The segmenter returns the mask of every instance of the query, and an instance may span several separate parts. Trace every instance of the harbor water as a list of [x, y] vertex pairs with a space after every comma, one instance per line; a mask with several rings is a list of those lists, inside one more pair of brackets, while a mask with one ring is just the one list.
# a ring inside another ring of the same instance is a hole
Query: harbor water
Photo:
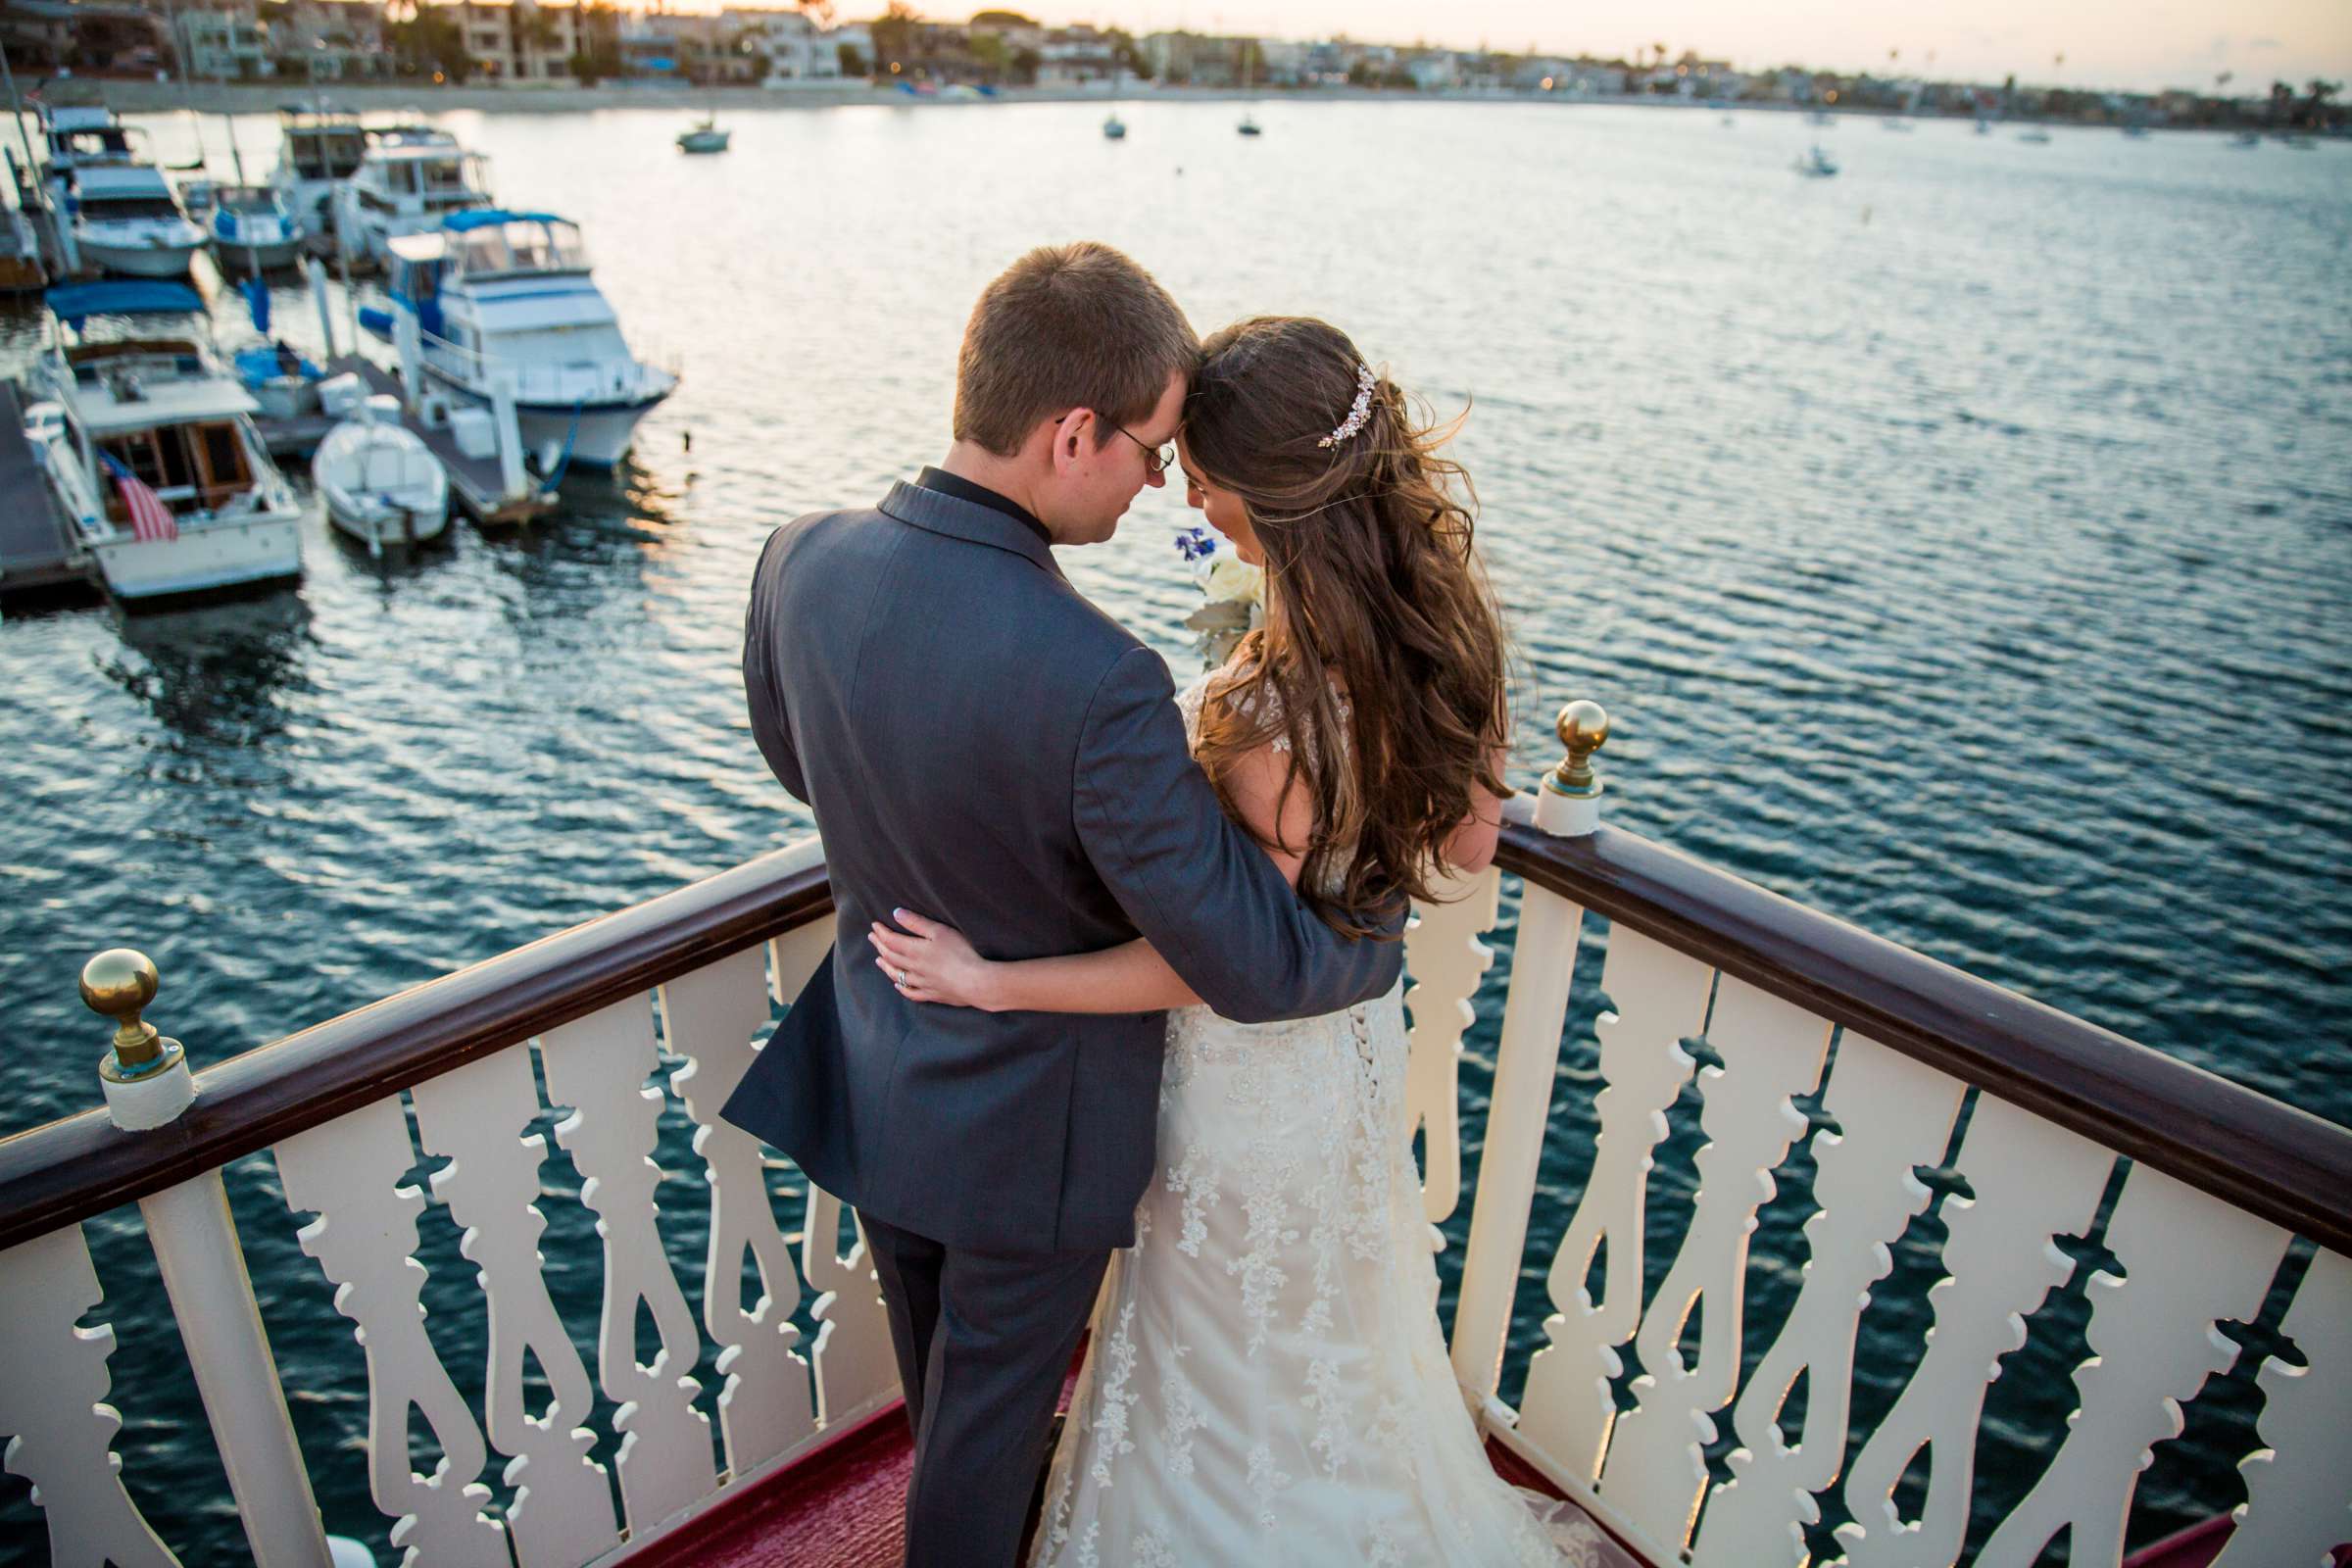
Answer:
[[[1557, 760], [1544, 715], [1573, 696], [1609, 709], [1607, 817], [1773, 889], [2339, 1122], [2352, 1122], [2352, 147], [2236, 149], [2221, 136], [2059, 129], [2046, 147], [1947, 122], [1889, 137], [1868, 122], [1592, 106], [1267, 101], [1245, 140], [1234, 104], [1125, 104], [1126, 139], [1100, 136], [1101, 105], [890, 106], [737, 115], [726, 156], [680, 158], [683, 109], [444, 118], [492, 167], [503, 202], [577, 219], [628, 332], [685, 372], [617, 474], [571, 473], [560, 512], [519, 533], [453, 524], [441, 546], [377, 563], [311, 517], [301, 588], [229, 606], [131, 617], [86, 609], [1, 623], [0, 1133], [95, 1106], [105, 1031], [74, 991], [91, 953], [138, 946], [164, 973], [152, 1018], [202, 1065], [749, 858], [808, 828], [750, 742], [737, 664], [746, 580], [767, 531], [805, 510], [864, 503], [944, 450], [958, 336], [978, 288], [1031, 244], [1098, 236], [1154, 269], [1204, 331], [1246, 313], [1318, 313], [1462, 428], [1486, 551], [1522, 657], [1519, 784]], [[239, 1561], [236, 1520], [137, 1221], [130, 1209], [91, 1221], [128, 1489], [188, 1564]], [[326, 1523], [395, 1561], [367, 1490], [365, 1370], [264, 1153], [227, 1173], [246, 1252]], [[2061, 1431], [2097, 1245], [2072, 1241], [2079, 1265], [1992, 1393], [1973, 1541], [2039, 1473], [2022, 1433]], [[2143, 1476], [2133, 1544], [2233, 1505], [2269, 1324], [2226, 1331], [2250, 1348]], [[1190, 673], [1193, 585], [1169, 541], [1191, 517], [1178, 490], [1145, 492], [1110, 544], [1061, 555], [1071, 577]], [[1589, 939], [1533, 1235], [1557, 1237], [1589, 1168], [1598, 946]], [[544, 1254], [559, 1308], [593, 1357], [600, 1255], [573, 1169], [549, 1140]], [[428, 1329], [462, 1390], [480, 1393], [479, 1290], [444, 1210], [422, 1216]], [[664, 1220], [690, 1298], [703, 1291], [705, 1178], [673, 1102], [659, 1154]], [[1759, 1234], [1745, 1352], [1753, 1363], [1794, 1294], [1804, 1205], [1776, 1205]], [[1918, 1358], [1927, 1317], [1910, 1308], [1865, 1318], [1856, 1424], [1884, 1411]], [[1695, 1124], [1661, 1152], [1650, 1212], [1654, 1285], [1694, 1184]], [[1509, 949], [1507, 924], [1463, 1080], [1472, 1168]], [[0, 1477], [0, 1561], [45, 1561], [25, 1482]], [[1934, 1272], [1935, 1210], [1898, 1247], [1890, 1298]], [[23, 368], [47, 329], [23, 307], [0, 316], [0, 371]], [[315, 312], [292, 279], [273, 295], [277, 330], [316, 351]], [[1530, 1258], [1512, 1359], [1540, 1341], [1544, 1256]], [[252, 172], [274, 156], [274, 125], [247, 116], [235, 133]], [[205, 272], [223, 343], [249, 332], [242, 303]], [[159, 157], [194, 157], [198, 128], [151, 116]], [[1844, 172], [1808, 181], [1789, 167], [1816, 140]], [[216, 173], [227, 173], [225, 122], [200, 126]], [[797, 1222], [797, 1177], [779, 1163], [772, 1189]]]

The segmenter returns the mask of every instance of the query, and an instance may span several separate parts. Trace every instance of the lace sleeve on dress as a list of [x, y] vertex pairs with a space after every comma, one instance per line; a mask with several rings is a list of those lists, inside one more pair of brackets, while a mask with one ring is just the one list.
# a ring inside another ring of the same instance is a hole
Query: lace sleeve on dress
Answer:
[[[1283, 724], [1285, 707], [1279, 690], [1270, 682], [1262, 681], [1239, 696], [1229, 699], [1235, 710], [1254, 723], [1263, 712], [1267, 721], [1275, 727], [1269, 743], [1274, 751], [1288, 755], [1292, 750], [1290, 732]], [[1351, 707], [1345, 696], [1340, 694], [1335, 683], [1334, 694], [1338, 714], [1343, 727], [1340, 739], [1341, 756], [1346, 756], [1348, 741], [1346, 726], [1351, 717]]]

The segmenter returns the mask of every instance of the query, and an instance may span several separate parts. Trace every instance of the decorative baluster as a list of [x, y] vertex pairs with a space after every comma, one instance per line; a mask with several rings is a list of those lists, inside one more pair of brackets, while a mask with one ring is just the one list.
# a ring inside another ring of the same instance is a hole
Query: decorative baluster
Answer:
[[0, 1317], [9, 1327], [0, 1337], [0, 1433], [8, 1433], [4, 1468], [32, 1482], [32, 1501], [43, 1510], [52, 1568], [154, 1568], [179, 1561], [145, 1520], [120, 1479], [122, 1462], [111, 1446], [122, 1417], [105, 1398], [112, 1385], [108, 1362], [117, 1343], [112, 1325], [82, 1330], [76, 1321], [104, 1298], [80, 1228], [73, 1225], [0, 1252]]
[[2249, 1498], [2235, 1510], [2236, 1528], [2211, 1568], [2318, 1568], [2331, 1560], [2332, 1547], [2352, 1538], [2352, 1260], [2324, 1250], [2317, 1253], [2280, 1326], [2307, 1363], [2299, 1369], [2271, 1357], [2255, 1375], [2266, 1400], [2257, 1427], [2268, 1446], [2241, 1462]]
[[1423, 1210], [1431, 1225], [1433, 1249], [1443, 1250], [1444, 1237], [1437, 1227], [1452, 1213], [1458, 1201], [1461, 1178], [1458, 1072], [1462, 1036], [1475, 1021], [1474, 1001], [1481, 976], [1493, 962], [1493, 952], [1480, 938], [1498, 918], [1500, 874], [1492, 867], [1481, 873], [1451, 880], [1437, 890], [1439, 902], [1418, 906], [1404, 938], [1407, 966], [1413, 978], [1404, 1000], [1412, 1020], [1406, 1081], [1407, 1138], [1418, 1129], [1424, 1142]]
[[[808, 1183], [801, 1268], [810, 1290], [821, 1293], [810, 1308], [818, 1327], [809, 1351], [815, 1374], [818, 1420], [826, 1427], [858, 1417], [895, 1395], [899, 1384], [887, 1314], [861, 1232], [849, 1257], [838, 1254], [841, 1206], [838, 1199]], [[769, 943], [775, 1001], [790, 1004], [829, 955], [836, 932], [836, 921], [830, 917], [790, 930]]]
[[[597, 1434], [586, 1425], [594, 1394], [585, 1366], [548, 1294], [538, 1244], [546, 1222], [535, 1202], [546, 1139], [520, 1136], [540, 1110], [526, 1048], [519, 1045], [424, 1082], [412, 1089], [420, 1141], [427, 1152], [452, 1160], [429, 1183], [464, 1231], [460, 1254], [475, 1263], [488, 1313], [487, 1426], [490, 1443], [512, 1458], [502, 1477], [516, 1493], [507, 1515], [519, 1568], [572, 1568], [618, 1544], [618, 1524], [606, 1468], [588, 1457]], [[523, 1373], [526, 1354], [535, 1355], [550, 1385], [552, 1399], [543, 1416], [533, 1419], [525, 1406]]]
[[[369, 1395], [368, 1457], [371, 1494], [380, 1510], [395, 1519], [390, 1544], [406, 1548], [405, 1565], [509, 1568], [512, 1560], [504, 1527], [482, 1512], [492, 1494], [476, 1479], [488, 1457], [481, 1433], [426, 1336], [421, 1296], [428, 1274], [414, 1257], [424, 1196], [416, 1187], [395, 1185], [417, 1162], [402, 1105], [396, 1095], [283, 1141], [273, 1151], [287, 1206], [318, 1215], [297, 1233], [302, 1247], [335, 1286], [335, 1309], [356, 1324], [355, 1338], [365, 1349]], [[420, 1409], [443, 1455], [429, 1480], [413, 1470], [408, 1419], [411, 1406]]]
[[[1978, 1429], [1986, 1388], [2000, 1373], [2000, 1359], [2025, 1344], [2027, 1319], [2074, 1267], [2053, 1237], [2087, 1233], [2114, 1162], [2112, 1152], [1981, 1092], [1974, 1105], [1957, 1163], [1977, 1196], [1946, 1198], [1939, 1209], [1948, 1231], [1940, 1258], [1948, 1274], [1927, 1296], [1934, 1319], [1925, 1355], [1894, 1405], [1857, 1454], [1843, 1493], [1854, 1521], [1836, 1531], [1850, 1568], [1948, 1568], [1962, 1548], [1971, 1498]], [[1892, 1494], [1923, 1446], [1930, 1450], [1931, 1467], [1921, 1516], [1907, 1523], [1897, 1514]]]
[[[1714, 1492], [1701, 1518], [1692, 1561], [1696, 1568], [1757, 1568], [1776, 1561], [1797, 1568], [1808, 1560], [1802, 1529], [1820, 1519], [1813, 1495], [1833, 1483], [1845, 1454], [1857, 1333], [1873, 1285], [1891, 1269], [1891, 1245], [1932, 1197], [1913, 1167], [1940, 1161], [1968, 1086], [1848, 1030], [1841, 1038], [1824, 1105], [1842, 1131], [1815, 1134], [1817, 1212], [1804, 1225], [1807, 1252], [1801, 1289], [1780, 1335], [1750, 1377], [1735, 1410], [1734, 1425], [1742, 1446], [1728, 1458], [1734, 1478]], [[1779, 1415], [1800, 1374], [1807, 1382], [1806, 1409], [1799, 1441], [1793, 1447], [1783, 1441]]]
[[[1584, 910], [1566, 900], [1532, 884], [1524, 889], [1511, 981], [1505, 1010], [1450, 1349], [1456, 1379], [1472, 1411], [1487, 1419], [1498, 1384], [1543, 1148]], [[1589, 763], [1608, 736], [1608, 715], [1594, 703], [1579, 701], [1564, 707], [1555, 727], [1569, 755], [1536, 793], [1534, 825], [1559, 837], [1594, 832], [1602, 788]]]
[[[246, 1536], [246, 1547], [257, 1568], [310, 1568], [329, 1562], [329, 1550], [218, 1169], [212, 1170], [141, 1199], [139, 1207], [180, 1337]], [[117, 948], [93, 956], [80, 975], [79, 994], [86, 1006], [118, 1022], [99, 1074], [110, 1120], [123, 1132], [144, 1132], [169, 1125], [194, 1101], [195, 1088], [182, 1047], [140, 1017], [161, 987], [156, 966], [138, 951]]]
[[[1645, 1314], [1637, 1341], [1644, 1370], [1632, 1384], [1637, 1406], [1618, 1421], [1601, 1477], [1601, 1493], [1654, 1539], [1678, 1549], [1687, 1543], [1707, 1480], [1701, 1446], [1716, 1435], [1711, 1413], [1732, 1400], [1740, 1368], [1748, 1239], [1776, 1189], [1772, 1174], [1808, 1123], [1791, 1101], [1819, 1085], [1832, 1030], [1828, 1021], [1743, 982], [1725, 976], [1705, 1035], [1725, 1065], [1701, 1071], [1703, 1146], [1695, 1156], [1698, 1184], [1690, 1222], [1674, 1262]], [[1692, 1307], [1704, 1301], [1700, 1348], [1695, 1362], [1686, 1359], [1681, 1346]]]
[[[1602, 1089], [1593, 1104], [1598, 1124], [1590, 1174], [1547, 1276], [1547, 1296], [1556, 1310], [1542, 1325], [1550, 1344], [1533, 1354], [1516, 1432], [1568, 1471], [1589, 1483], [1598, 1476], [1616, 1414], [1609, 1383], [1623, 1368], [1616, 1348], [1631, 1340], [1642, 1316], [1645, 1189], [1657, 1145], [1668, 1132], [1667, 1113], [1695, 1063], [1679, 1043], [1702, 1030], [1714, 975], [1707, 965], [1621, 926], [1611, 932], [1601, 987], [1616, 1005], [1596, 1020]], [[1601, 1300], [1595, 1304], [1585, 1288], [1594, 1254], [1606, 1243]]]
[[2219, 1320], [2249, 1321], [2259, 1313], [2290, 1235], [2143, 1164], [2129, 1173], [2107, 1229], [2106, 1243], [2126, 1271], [2122, 1278], [2102, 1271], [2091, 1275], [2086, 1338], [2092, 1353], [2074, 1374], [2080, 1402], [2058, 1453], [2024, 1500], [1999, 1525], [1976, 1561], [1980, 1568], [2031, 1568], [2059, 1530], [2068, 1531], [2071, 1561], [2120, 1563], [2132, 1497], [2156, 1443], [2180, 1436], [2181, 1403], [2234, 1360], [2238, 1348], [2214, 1329]]
[[[694, 1319], [663, 1250], [654, 1194], [662, 1174], [652, 1158], [664, 1095], [645, 1082], [660, 1065], [644, 1000], [634, 998], [550, 1031], [538, 1041], [550, 1102], [576, 1107], [554, 1131], [585, 1180], [580, 1200], [597, 1214], [604, 1247], [604, 1284], [599, 1335], [599, 1379], [607, 1396], [620, 1403], [613, 1425], [623, 1436], [615, 1460], [625, 1518], [633, 1535], [646, 1531], [710, 1494], [718, 1485], [709, 1420], [692, 1405], [701, 1385], [689, 1374], [702, 1349]], [[651, 1312], [661, 1344], [651, 1366], [636, 1360], [636, 1332], [640, 1307]]]
[[[698, 1127], [692, 1146], [705, 1161], [711, 1201], [704, 1288], [704, 1323], [712, 1341], [722, 1347], [713, 1368], [725, 1380], [717, 1401], [728, 1465], [735, 1476], [744, 1476], [815, 1435], [816, 1415], [808, 1363], [794, 1351], [801, 1336], [789, 1318], [801, 1299], [801, 1287], [787, 1243], [775, 1224], [758, 1139], [718, 1119], [717, 1113], [755, 1058], [754, 1034], [765, 1034], [770, 1011], [765, 949], [758, 946], [709, 964], [661, 988], [659, 998], [670, 1050], [688, 1059], [669, 1079]], [[758, 1261], [762, 1294], [748, 1311], [743, 1304], [743, 1260], [747, 1251]]]
[[821, 1421], [828, 1426], [859, 1416], [899, 1393], [899, 1378], [887, 1313], [862, 1232], [849, 1256], [837, 1253], [842, 1204], [836, 1197], [809, 1183], [803, 1248], [803, 1269], [811, 1289], [824, 1293], [811, 1307], [818, 1326], [812, 1346]]

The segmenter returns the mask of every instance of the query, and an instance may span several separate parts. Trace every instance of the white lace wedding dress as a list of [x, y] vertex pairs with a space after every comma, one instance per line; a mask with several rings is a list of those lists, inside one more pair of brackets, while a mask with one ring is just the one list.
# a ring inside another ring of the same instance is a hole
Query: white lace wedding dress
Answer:
[[[1491, 1469], [1453, 1378], [1436, 1311], [1438, 1282], [1403, 1110], [1407, 1052], [1400, 985], [1386, 996], [1336, 1014], [1269, 1026], [1231, 1023], [1199, 1006], [1172, 1011], [1160, 1102], [1157, 1173], [1138, 1207], [1136, 1247], [1114, 1254], [1063, 1436], [1052, 1464], [1031, 1568], [1212, 1568], [1216, 1565], [1605, 1568], [1633, 1562], [1576, 1510], [1515, 1491]], [[1195, 737], [1206, 675], [1178, 697]]]

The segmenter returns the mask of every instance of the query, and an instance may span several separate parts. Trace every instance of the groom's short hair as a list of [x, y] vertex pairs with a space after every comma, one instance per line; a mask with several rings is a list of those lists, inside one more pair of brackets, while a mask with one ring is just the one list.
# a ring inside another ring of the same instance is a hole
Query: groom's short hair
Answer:
[[1112, 426], [1141, 423], [1154, 411], [1172, 373], [1190, 373], [1199, 362], [1199, 340], [1175, 303], [1151, 274], [1117, 249], [1091, 241], [1029, 251], [989, 284], [974, 308], [961, 345], [953, 433], [1003, 457], [1013, 456], [1039, 422], [1082, 407], [1094, 410], [1105, 423], [1097, 432], [1098, 445], [1113, 438]]

